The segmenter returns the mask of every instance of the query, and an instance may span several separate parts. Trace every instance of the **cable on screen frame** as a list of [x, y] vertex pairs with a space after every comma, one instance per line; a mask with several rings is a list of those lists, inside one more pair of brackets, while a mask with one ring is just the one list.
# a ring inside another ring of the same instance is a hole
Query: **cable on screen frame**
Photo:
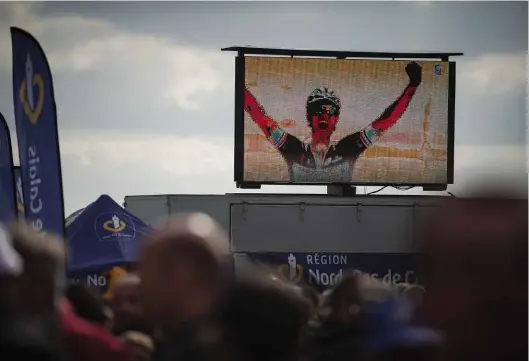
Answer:
[[[389, 186], [384, 186], [374, 191], [367, 193], [366, 194], [367, 188], [368, 187], [364, 187], [364, 194], [367, 195], [372, 195], [377, 193], [387, 188]], [[415, 187], [412, 186], [392, 186], [392, 188], [402, 191], [406, 191], [411, 189]], [[458, 198], [456, 195], [451, 192], [447, 191], [445, 192], [451, 197]]]

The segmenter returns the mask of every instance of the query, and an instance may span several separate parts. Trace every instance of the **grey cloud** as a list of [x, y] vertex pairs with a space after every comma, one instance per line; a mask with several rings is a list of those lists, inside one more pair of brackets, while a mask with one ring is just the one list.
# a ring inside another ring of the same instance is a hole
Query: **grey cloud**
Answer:
[[470, 55], [494, 52], [514, 52], [527, 50], [527, 2], [433, 2], [427, 7], [414, 2], [375, 2], [136, 2], [124, 4], [117, 2], [84, 3], [76, 2], [52, 3], [42, 9], [44, 14], [67, 13], [80, 13], [89, 16], [108, 20], [129, 31], [171, 36], [197, 45], [215, 49], [225, 46], [250, 44], [255, 46], [398, 51], [463, 51]]
[[[95, 129], [118, 130], [130, 132], [169, 132], [181, 135], [206, 134], [229, 135], [233, 128], [233, 91], [225, 91], [233, 88], [233, 59], [229, 55], [207, 52], [168, 39], [149, 36], [137, 36], [117, 31], [110, 23], [80, 17], [76, 15], [37, 18], [34, 13], [17, 11], [15, 25], [28, 24], [43, 46], [48, 56], [54, 76], [55, 93], [58, 107], [60, 129]], [[9, 54], [5, 52], [5, 61], [0, 66], [0, 109], [4, 109], [7, 118], [12, 123], [12, 100], [10, 67], [4, 65], [10, 62]], [[9, 42], [9, 33], [0, 34], [0, 44]]]
[[[252, 193], [236, 189], [233, 180], [233, 171], [230, 167], [202, 172], [198, 174], [178, 175], [161, 166], [159, 161], [137, 163], [139, 166], [131, 166], [129, 162], [115, 161], [116, 157], [111, 159], [99, 158], [97, 164], [85, 165], [81, 155], [62, 154], [63, 175], [64, 191], [66, 195], [66, 213], [68, 214], [96, 199], [103, 191], [119, 202], [123, 201], [125, 195], [145, 194], [221, 194], [234, 192], [243, 193]], [[456, 184], [448, 188], [456, 194], [464, 194], [474, 184], [493, 177], [501, 179], [513, 179], [519, 184], [522, 180], [526, 185], [527, 176], [525, 172], [525, 152], [528, 147], [514, 146], [467, 146], [456, 149], [459, 155], [456, 159], [455, 170]], [[313, 186], [300, 187], [292, 186], [265, 186], [260, 192], [279, 193], [326, 193], [325, 187]], [[387, 194], [422, 194], [420, 189], [403, 192], [390, 188], [380, 193]], [[174, 166], [178, 168], [178, 157], [184, 155], [159, 155], [174, 161]], [[125, 151], [117, 156], [125, 159], [131, 156]], [[443, 192], [434, 192], [429, 195], [447, 195]], [[377, 189], [369, 186], [367, 192]], [[360, 187], [359, 192], [364, 193], [364, 188]], [[97, 167], [97, 177], [93, 174]], [[197, 163], [201, 159], [194, 158]]]
[[[13, 16], [32, 28], [52, 59], [61, 130], [84, 129], [88, 131], [155, 132], [187, 136], [192, 134], [231, 136], [233, 129], [233, 57], [227, 56], [213, 65], [221, 80], [220, 88], [210, 91], [198, 91], [190, 97], [201, 105], [198, 110], [184, 110], [175, 105], [160, 105], [161, 90], [153, 79], [162, 80], [165, 62], [158, 64], [155, 51], [150, 68], [148, 62], [132, 66], [134, 59], [105, 58], [93, 69], [75, 70], [61, 65], [61, 54], [79, 62], [70, 52], [78, 46], [92, 45], [94, 39], [138, 40], [134, 36], [155, 41], [159, 52], [166, 44], [215, 55], [222, 46], [238, 44], [317, 48], [340, 48], [402, 50], [462, 50], [468, 54], [512, 52], [527, 48], [527, 3], [433, 3], [427, 7], [413, 3], [286, 3], [187, 3], [117, 2], [95, 3], [63, 2], [42, 4], [38, 10], [39, 18], [31, 13], [0, 11], [0, 23], [10, 25]], [[460, 144], [507, 144], [524, 142], [522, 128], [525, 117], [525, 89], [521, 86], [502, 94], [494, 94], [495, 84], [503, 81], [502, 72], [510, 70], [508, 65], [503, 69], [496, 64], [494, 82], [483, 83], [484, 90], [477, 94], [468, 79], [460, 78], [458, 84], [456, 142]], [[0, 109], [12, 124], [11, 74], [7, 68], [0, 71]], [[473, 74], [488, 73], [487, 63], [477, 62]], [[459, 62], [472, 64], [478, 57], [466, 56]], [[179, 85], [178, 78], [170, 86]], [[5, 2], [0, 7], [7, 10]]]
[[[386, 3], [382, 8], [376, 3], [150, 3], [63, 3], [50, 3], [40, 7], [42, 17], [37, 23], [43, 32], [42, 41], [52, 63], [61, 129], [68, 130], [76, 129], [130, 132], [154, 132], [187, 135], [199, 134], [229, 136], [233, 135], [233, 74], [234, 60], [232, 55], [222, 56], [218, 50], [221, 46], [242, 43], [232, 37], [250, 36], [260, 41], [246, 41], [258, 46], [269, 39], [292, 46], [318, 47], [319, 43], [325, 43], [327, 48], [346, 48], [349, 41], [369, 41], [371, 50], [384, 38], [386, 49], [403, 50], [399, 38], [409, 31], [404, 41], [419, 50], [440, 49], [427, 47], [453, 39], [455, 46], [461, 37], [468, 38], [462, 49], [449, 49], [476, 52], [475, 44], [480, 41], [469, 38], [480, 30], [489, 52], [519, 48], [526, 36], [516, 32], [524, 15], [514, 15], [521, 5], [514, 3], [499, 7], [491, 3], [433, 3], [427, 7], [414, 3]], [[495, 89], [519, 75], [503, 76], [512, 70], [511, 62], [502, 68], [502, 60], [482, 61], [491, 57], [462, 57], [458, 70], [472, 75], [458, 78], [456, 124], [456, 142], [463, 144], [508, 144], [525, 142], [522, 130], [525, 119], [525, 88], [523, 82], [501, 94], [495, 94]], [[160, 101], [168, 87], [177, 87], [193, 78], [189, 76], [192, 66], [182, 70], [174, 68], [185, 59], [172, 59], [172, 46], [215, 58], [205, 67], [219, 76], [220, 85], [214, 90], [198, 90], [189, 97], [199, 105], [198, 109], [186, 110], [173, 103]], [[0, 70], [0, 108], [12, 123], [11, 74]], [[145, 56], [143, 61], [128, 58], [115, 49], [105, 57], [104, 47], [118, 46], [120, 41], [131, 47], [130, 54]], [[407, 19], [403, 26], [394, 29], [392, 23], [403, 16]], [[187, 45], [194, 41], [194, 36], [199, 36], [211, 44], [196, 42], [197, 48]], [[454, 16], [450, 26], [439, 23], [449, 15]], [[466, 22], [454, 22], [463, 14], [471, 14]], [[492, 71], [494, 75], [484, 83], [482, 77]], [[162, 32], [144, 27], [158, 25]], [[163, 71], [169, 71], [172, 78], [168, 82]], [[307, 19], [319, 20], [315, 27]], [[186, 42], [175, 41], [170, 38], [185, 38]], [[424, 25], [421, 31], [412, 31], [419, 25]], [[216, 43], [210, 50], [200, 50], [200, 46], [207, 48]], [[86, 59], [95, 56], [94, 65]], [[507, 24], [506, 15], [514, 16]], [[364, 38], [357, 34], [371, 34]], [[508, 126], [501, 119], [509, 119]], [[372, 34], [364, 29], [372, 29], [375, 24]], [[145, 50], [133, 47], [145, 46]]]
[[456, 140], [457, 144], [476, 145], [517, 144], [521, 145], [525, 144], [526, 114], [526, 109], [525, 105], [527, 98], [526, 90], [521, 87], [502, 95], [468, 96], [456, 101], [456, 124], [455, 128]]
[[456, 81], [456, 144], [488, 145], [503, 144], [525, 144], [526, 97], [527, 99], [526, 82], [527, 75], [526, 71], [527, 55], [523, 53], [502, 55], [496, 54], [488, 54], [478, 57], [465, 57], [459, 61], [457, 65], [458, 75]]
[[[125, 195], [142, 194], [164, 194], [181, 193], [201, 193], [220, 194], [231, 189], [235, 190], [231, 171], [222, 172], [218, 171], [200, 175], [182, 176], [176, 176], [155, 166], [143, 165], [139, 167], [126, 166], [119, 164], [113, 164], [103, 163], [89, 167], [82, 164], [77, 156], [62, 156], [63, 168], [69, 170], [63, 173], [64, 194], [66, 194], [66, 213], [69, 214], [93, 201], [103, 192], [109, 194], [118, 202], [123, 202]], [[97, 176], [94, 176], [94, 170], [97, 166]]]
[[[199, 134], [208, 135], [231, 136], [233, 132], [234, 117], [233, 112], [233, 97], [231, 93], [223, 93], [216, 95], [207, 94], [196, 97], [197, 101], [206, 105], [197, 110], [188, 111], [173, 107], [158, 107], [150, 103], [149, 99], [130, 90], [123, 92], [127, 87], [127, 80], [116, 76], [100, 74], [94, 76], [90, 74], [84, 74], [55, 77], [55, 92], [57, 104], [59, 128], [63, 130], [88, 130], [104, 132], [109, 131], [119, 131], [129, 133], [156, 132], [162, 134], [194, 135]], [[4, 73], [0, 78], [0, 110], [4, 115], [10, 126], [14, 127], [13, 102], [11, 83], [11, 78]], [[114, 82], [123, 85], [112, 88]]]

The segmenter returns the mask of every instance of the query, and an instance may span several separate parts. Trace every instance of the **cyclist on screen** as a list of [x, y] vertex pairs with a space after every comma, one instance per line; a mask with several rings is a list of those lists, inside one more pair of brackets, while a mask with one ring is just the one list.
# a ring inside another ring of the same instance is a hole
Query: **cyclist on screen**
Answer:
[[282, 129], [276, 121], [267, 116], [266, 112], [249, 90], [245, 87], [244, 105], [245, 110], [259, 127], [270, 142], [282, 155], [288, 166], [291, 181], [300, 182], [327, 182], [346, 183], [350, 182], [352, 170], [358, 157], [402, 117], [422, 80], [422, 68], [415, 62], [411, 62], [406, 65], [405, 70], [409, 78], [409, 82], [403, 92], [377, 119], [360, 131], [346, 136], [337, 142], [331, 142], [330, 138], [338, 123], [341, 107], [340, 99], [333, 91], [327, 88], [317, 88], [309, 95], [306, 105], [306, 115], [308, 124], [312, 131], [311, 141], [304, 142]]

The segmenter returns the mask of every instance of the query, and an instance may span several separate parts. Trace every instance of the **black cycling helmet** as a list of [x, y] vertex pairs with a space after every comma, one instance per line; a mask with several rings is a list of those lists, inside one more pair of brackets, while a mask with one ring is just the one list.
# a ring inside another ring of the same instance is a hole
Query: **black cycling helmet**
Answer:
[[327, 88], [317, 88], [310, 94], [307, 100], [306, 107], [307, 120], [310, 122], [310, 116], [316, 114], [320, 113], [324, 111], [323, 106], [326, 105], [333, 105], [333, 110], [332, 108], [329, 114], [339, 116], [341, 108], [341, 104], [340, 100], [336, 94], [331, 89]]

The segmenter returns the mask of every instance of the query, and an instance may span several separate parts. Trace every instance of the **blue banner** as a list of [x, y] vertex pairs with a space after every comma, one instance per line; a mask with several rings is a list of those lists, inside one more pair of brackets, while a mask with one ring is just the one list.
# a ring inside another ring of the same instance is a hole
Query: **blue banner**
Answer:
[[31, 223], [35, 230], [53, 233], [64, 238], [64, 214], [62, 184], [56, 110], [52, 80], [49, 64], [41, 46], [32, 35], [21, 29], [12, 27], [11, 32], [13, 55], [13, 82], [14, 104], [20, 162], [23, 195], [25, 203], [25, 216]]
[[24, 203], [23, 198], [22, 181], [20, 167], [15, 165], [14, 170], [14, 176], [16, 191], [16, 207], [17, 209], [18, 219], [24, 219]]
[[0, 112], [0, 222], [4, 222], [8, 223], [16, 219], [16, 198], [13, 169], [13, 161], [11, 140], [9, 128], [2, 114]]
[[415, 254], [356, 253], [258, 253], [248, 255], [254, 260], [274, 268], [278, 275], [286, 280], [296, 283], [305, 283], [321, 290], [336, 284], [346, 270], [362, 272], [365, 277], [377, 279], [387, 284], [410, 283], [418, 283], [419, 279], [414, 266]]

